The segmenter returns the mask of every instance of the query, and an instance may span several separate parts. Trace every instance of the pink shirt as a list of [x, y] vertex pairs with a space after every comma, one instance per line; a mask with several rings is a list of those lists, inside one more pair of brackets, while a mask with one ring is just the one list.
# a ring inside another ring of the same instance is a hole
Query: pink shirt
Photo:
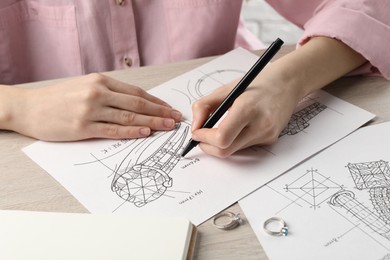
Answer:
[[310, 37], [319, 36], [326, 36], [340, 40], [364, 56], [369, 62], [351, 74], [380, 74], [390, 81], [390, 47], [388, 46], [390, 41], [390, 2], [387, 0], [265, 0], [271, 5], [281, 14], [287, 19], [305, 30], [303, 35], [298, 43], [298, 47], [306, 42]]
[[[146, 65], [159, 64], [224, 53], [239, 46], [249, 49], [258, 49], [264, 47], [245, 27], [240, 18], [242, 0], [52, 0], [0, 0], [0, 83], [10, 84], [79, 75], [94, 72], [106, 71]], [[288, 19], [300, 26], [304, 26], [306, 30], [300, 44], [304, 43], [309, 37], [320, 35], [334, 37], [340, 39], [361, 53], [385, 76], [390, 79], [390, 49], [382, 39], [390, 39], [390, 21], [388, 0], [269, 0], [272, 5]]]

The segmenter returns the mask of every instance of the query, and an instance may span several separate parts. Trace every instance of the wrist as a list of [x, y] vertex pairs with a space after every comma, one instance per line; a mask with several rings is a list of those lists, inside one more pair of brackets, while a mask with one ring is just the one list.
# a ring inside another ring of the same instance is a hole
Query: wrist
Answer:
[[281, 98], [282, 97], [286, 98], [293, 103], [297, 103], [304, 97], [311, 92], [309, 89], [305, 88], [304, 81], [302, 75], [292, 66], [287, 59], [281, 58], [271, 63], [265, 68], [260, 76], [260, 80], [266, 85], [269, 86], [269, 91], [273, 92], [273, 96], [276, 98]]
[[274, 80], [287, 91], [291, 92], [298, 97], [302, 98], [314, 91], [322, 88], [328, 84], [341, 77], [356, 68], [362, 65], [366, 60], [358, 53], [340, 41], [335, 39], [324, 37], [314, 37], [304, 45], [292, 52], [275, 61], [268, 66], [269, 75], [273, 75]]
[[0, 129], [11, 130], [15, 130], [14, 126], [17, 121], [17, 114], [21, 107], [25, 105], [22, 97], [25, 89], [17, 87], [10, 86], [4, 85], [0, 85]]

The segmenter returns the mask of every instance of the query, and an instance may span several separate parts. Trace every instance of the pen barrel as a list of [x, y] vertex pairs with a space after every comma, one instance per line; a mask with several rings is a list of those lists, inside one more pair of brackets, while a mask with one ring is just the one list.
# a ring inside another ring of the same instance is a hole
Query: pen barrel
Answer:
[[203, 125], [202, 128], [212, 128], [218, 121], [226, 112], [230, 107], [238, 96], [241, 95], [250, 84], [264, 68], [270, 61], [280, 49], [284, 42], [281, 39], [277, 38], [266, 50], [256, 62], [250, 69], [243, 77], [232, 91], [228, 95], [223, 101], [211, 115], [208, 119]]

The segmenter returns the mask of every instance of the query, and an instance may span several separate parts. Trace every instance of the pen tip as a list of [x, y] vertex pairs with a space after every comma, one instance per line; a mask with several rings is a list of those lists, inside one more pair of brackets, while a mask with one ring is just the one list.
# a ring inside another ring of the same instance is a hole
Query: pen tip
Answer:
[[182, 157], [184, 157], [188, 152], [188, 150], [183, 150], [183, 152], [179, 155]]
[[191, 139], [187, 145], [187, 147], [186, 145], [181, 154], [182, 158], [183, 157], [189, 152], [198, 144], [200, 143], [197, 141], [195, 141]]

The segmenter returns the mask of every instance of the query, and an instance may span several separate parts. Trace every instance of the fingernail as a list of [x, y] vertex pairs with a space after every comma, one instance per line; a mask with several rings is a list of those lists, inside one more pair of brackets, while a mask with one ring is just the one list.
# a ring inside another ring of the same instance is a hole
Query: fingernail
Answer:
[[175, 110], [174, 109], [171, 113], [172, 119], [173, 117], [176, 121], [180, 121], [182, 119], [182, 115], [179, 111]]
[[143, 136], [149, 136], [151, 132], [150, 128], [141, 128], [139, 131], [139, 133]]
[[163, 123], [165, 127], [169, 128], [173, 128], [175, 124], [175, 121], [172, 119], [164, 119], [164, 122]]

